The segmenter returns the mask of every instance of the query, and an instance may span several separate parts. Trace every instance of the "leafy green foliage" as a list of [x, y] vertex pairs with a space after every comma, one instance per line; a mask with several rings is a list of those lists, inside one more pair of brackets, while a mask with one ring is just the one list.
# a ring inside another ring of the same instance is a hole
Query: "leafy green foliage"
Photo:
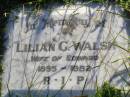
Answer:
[[125, 9], [129, 11], [130, 11], [130, 0], [117, 0], [117, 4], [118, 4]]
[[113, 87], [107, 82], [105, 82], [101, 88], [97, 88], [96, 93], [94, 97], [122, 97], [121, 92], [122, 91], [118, 89], [114, 87]]

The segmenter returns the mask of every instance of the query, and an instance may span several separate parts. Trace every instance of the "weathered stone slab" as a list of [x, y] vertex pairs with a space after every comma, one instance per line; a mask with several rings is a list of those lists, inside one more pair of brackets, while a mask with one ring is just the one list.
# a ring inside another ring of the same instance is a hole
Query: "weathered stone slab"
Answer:
[[86, 94], [90, 95], [93, 94], [97, 84], [101, 86], [104, 81], [109, 81], [115, 86], [120, 88], [127, 87], [126, 84], [122, 78], [123, 78], [129, 81], [126, 68], [128, 65], [128, 33], [126, 24], [128, 20], [125, 21], [119, 14], [121, 14], [121, 9], [117, 7], [106, 7], [98, 5], [94, 6], [91, 5], [87, 6], [76, 5], [78, 6], [62, 7], [58, 7], [54, 9], [44, 10], [40, 10], [36, 12], [33, 12], [28, 9], [23, 9], [19, 11], [13, 11], [13, 12], [9, 20], [8, 28], [9, 41], [7, 47], [7, 49], [3, 63], [4, 63], [3, 86], [3, 96], [12, 95], [15, 97], [17, 95], [29, 95], [33, 94], [34, 97], [38, 97], [38, 95], [51, 95], [61, 97], [74, 96], [78, 96], [83, 93], [84, 95]]

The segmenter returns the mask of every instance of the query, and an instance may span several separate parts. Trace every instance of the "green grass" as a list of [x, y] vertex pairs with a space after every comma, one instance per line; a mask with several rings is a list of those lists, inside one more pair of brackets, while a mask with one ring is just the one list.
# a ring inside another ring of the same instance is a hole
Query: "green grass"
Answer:
[[105, 82], [102, 87], [97, 87], [96, 93], [94, 97], [123, 97], [120, 89], [118, 89], [112, 86], [107, 82]]

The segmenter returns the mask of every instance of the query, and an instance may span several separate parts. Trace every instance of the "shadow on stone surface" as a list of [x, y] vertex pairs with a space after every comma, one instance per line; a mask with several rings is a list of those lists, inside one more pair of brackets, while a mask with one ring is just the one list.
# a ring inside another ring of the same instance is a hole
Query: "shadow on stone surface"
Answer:
[[[13, 91], [9, 91], [11, 92], [9, 93], [4, 97], [79, 97], [80, 96], [82, 91], [80, 90], [61, 90], [63, 91], [57, 90], [30, 90], [32, 91], [24, 90], [11, 90]], [[87, 97], [89, 95], [95, 94], [95, 91], [93, 90], [88, 90], [84, 91], [83, 97]]]

